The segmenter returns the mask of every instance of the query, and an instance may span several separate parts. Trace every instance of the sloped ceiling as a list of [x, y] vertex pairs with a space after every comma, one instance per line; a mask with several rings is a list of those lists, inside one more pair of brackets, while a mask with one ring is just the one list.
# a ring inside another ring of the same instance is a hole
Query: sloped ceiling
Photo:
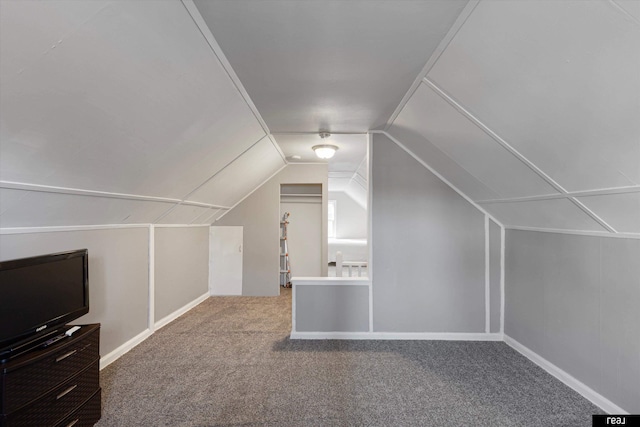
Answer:
[[463, 9], [468, 0], [391, 1], [387, 0], [331, 0], [309, 1], [271, 0], [195, 0], [198, 10], [251, 97], [271, 131], [275, 134], [300, 131], [363, 132], [384, 125], [415, 78]]
[[[308, 142], [302, 135], [323, 131], [358, 133], [382, 129], [504, 225], [510, 227], [640, 234], [640, 2], [625, 0], [499, 1], [364, 0], [296, 2], [274, 0], [90, 1], [0, 1], [0, 227], [126, 223], [211, 223], [288, 162], [278, 142], [292, 152]], [[357, 172], [348, 181], [359, 186]]]
[[209, 220], [235, 204], [258, 185], [286, 164], [282, 155], [266, 131], [180, 1], [55, 1], [4, 1], [0, 3], [0, 227], [165, 222], [182, 223]]
[[640, 233], [640, 25], [637, 2], [585, 1], [564, 0], [556, 2], [522, 1], [479, 1], [439, 58], [429, 70], [387, 131], [402, 144], [421, 158], [506, 226], [630, 233]]

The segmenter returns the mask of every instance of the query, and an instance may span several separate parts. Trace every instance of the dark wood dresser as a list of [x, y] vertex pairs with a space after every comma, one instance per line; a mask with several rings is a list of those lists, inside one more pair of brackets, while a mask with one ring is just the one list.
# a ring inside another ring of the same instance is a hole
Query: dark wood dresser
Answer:
[[71, 427], [92, 426], [101, 418], [101, 390], [99, 384], [99, 360], [100, 323], [83, 326], [70, 337], [65, 338], [45, 348], [39, 348], [0, 364], [0, 427], [30, 426], [47, 427]]

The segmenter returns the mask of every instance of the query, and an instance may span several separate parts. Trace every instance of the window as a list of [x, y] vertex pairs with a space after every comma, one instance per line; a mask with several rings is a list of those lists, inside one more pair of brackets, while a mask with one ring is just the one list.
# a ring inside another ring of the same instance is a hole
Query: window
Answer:
[[337, 200], [328, 200], [328, 238], [336, 238], [336, 221], [337, 215], [336, 217]]

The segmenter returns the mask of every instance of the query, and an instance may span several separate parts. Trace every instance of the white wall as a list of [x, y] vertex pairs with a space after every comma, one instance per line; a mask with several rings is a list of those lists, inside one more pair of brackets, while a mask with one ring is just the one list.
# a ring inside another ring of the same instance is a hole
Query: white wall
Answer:
[[640, 286], [640, 239], [613, 238], [528, 231], [506, 230], [505, 311], [505, 335], [519, 343], [630, 413], [640, 413]]
[[[95, 228], [51, 230], [40, 232], [33, 229], [18, 233], [10, 230], [0, 230], [0, 261], [74, 249], [87, 248], [89, 253], [90, 312], [73, 323], [101, 323], [101, 347], [102, 365], [109, 363], [151, 334], [159, 317], [153, 316], [154, 298], [160, 300], [159, 311], [161, 315], [180, 309], [193, 303], [195, 296], [206, 292], [208, 284], [208, 261], [207, 257], [208, 227], [160, 229], [147, 226], [122, 226], [118, 228]], [[157, 233], [158, 256], [150, 259], [150, 245]], [[185, 280], [174, 279], [163, 274], [170, 271], [183, 272]], [[178, 243], [172, 249], [167, 239]], [[154, 275], [158, 286], [154, 292]], [[154, 263], [155, 269], [149, 270]]]
[[286, 163], [237, 83], [233, 81], [222, 52], [207, 41], [207, 32], [196, 26], [188, 8], [179, 1], [10, 1], [2, 3], [0, 17], [0, 109], [3, 115], [0, 130], [0, 225], [4, 227], [160, 223], [188, 224], [205, 215], [212, 216], [219, 205], [229, 208]]
[[370, 154], [371, 180], [372, 237], [373, 323], [374, 331], [391, 332], [402, 332], [485, 333], [488, 314], [486, 310], [485, 245], [485, 215], [478, 210], [387, 137], [375, 133]]
[[154, 280], [155, 304], [155, 322], [160, 321], [186, 305], [208, 293], [209, 255], [209, 227], [163, 227], [155, 226], [154, 250], [155, 260], [154, 264], [155, 274]]
[[367, 238], [367, 211], [345, 192], [339, 191], [329, 191], [329, 200], [336, 200], [337, 204], [337, 210], [336, 237], [346, 239], [356, 239]]
[[322, 276], [328, 275], [327, 256], [327, 208], [326, 204], [327, 194], [328, 169], [326, 164], [289, 164], [216, 222], [212, 225], [237, 226], [244, 226], [243, 281], [243, 295], [254, 296], [272, 296], [279, 295], [279, 260], [280, 184], [322, 184], [323, 201], [322, 208], [322, 241], [324, 245], [321, 252]]
[[290, 212], [289, 223], [287, 229], [287, 243], [292, 275], [297, 276], [315, 277], [322, 276], [323, 267], [322, 262], [322, 251], [327, 243], [323, 244], [322, 235], [323, 221], [322, 201], [321, 197], [290, 197], [282, 196], [280, 206], [280, 217], [286, 212]]

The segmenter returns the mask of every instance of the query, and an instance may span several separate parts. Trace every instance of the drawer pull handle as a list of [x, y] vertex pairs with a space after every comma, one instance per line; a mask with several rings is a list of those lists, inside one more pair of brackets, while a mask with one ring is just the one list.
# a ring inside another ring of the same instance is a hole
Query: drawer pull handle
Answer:
[[68, 424], [66, 427], [72, 427], [78, 423], [79, 419], [80, 418], [76, 419]]
[[69, 352], [64, 354], [65, 355], [60, 356], [55, 359], [56, 363], [61, 361], [71, 356], [77, 352], [77, 350], [73, 350]]
[[66, 395], [74, 390], [78, 385], [77, 384], [68, 388], [59, 394], [57, 395], [56, 400], [60, 399]]

